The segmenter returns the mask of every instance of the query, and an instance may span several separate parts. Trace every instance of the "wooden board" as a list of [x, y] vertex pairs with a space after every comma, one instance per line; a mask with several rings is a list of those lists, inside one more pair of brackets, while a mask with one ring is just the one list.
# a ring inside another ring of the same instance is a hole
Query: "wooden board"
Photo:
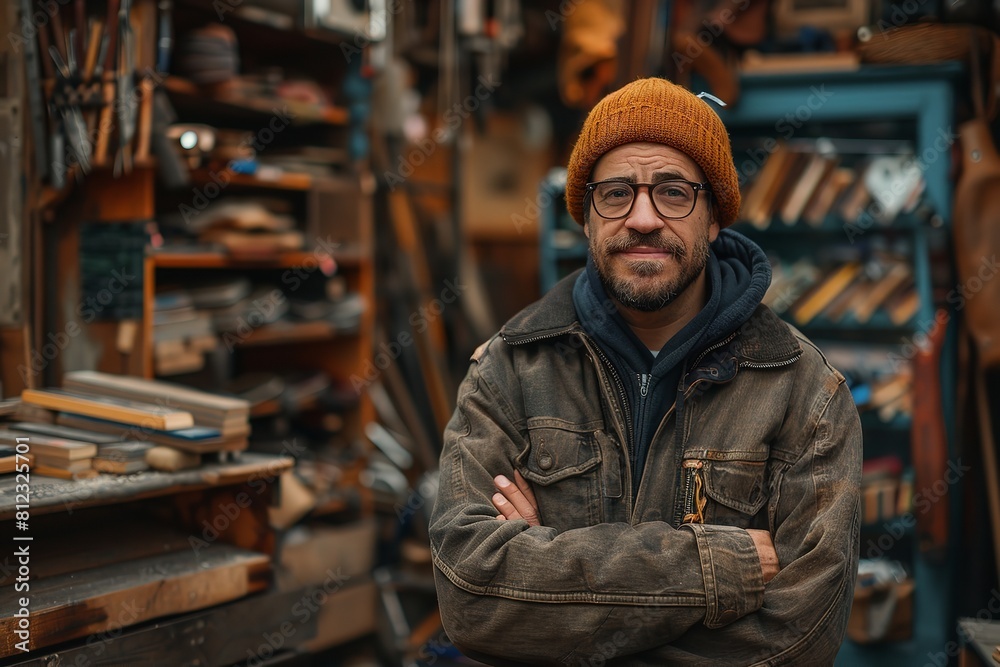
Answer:
[[[139, 499], [169, 495], [184, 491], [201, 489], [226, 484], [235, 484], [250, 481], [270, 483], [282, 472], [293, 467], [294, 459], [246, 452], [236, 464], [203, 464], [200, 468], [176, 472], [146, 471], [127, 476], [103, 475], [87, 480], [63, 480], [39, 477], [31, 479], [31, 504], [32, 516], [43, 514], [125, 502]], [[16, 475], [0, 476], [0, 521], [14, 517]]]
[[[75, 522], [64, 516], [48, 515], [49, 530], [42, 534], [41, 516], [32, 522], [32, 532], [36, 544], [45, 545], [31, 550], [31, 574], [32, 586], [44, 579], [66, 574], [171, 552], [190, 549], [189, 534], [172, 527], [156, 523], [148, 518], [143, 520], [105, 516], [102, 521]], [[17, 575], [15, 570], [0, 570], [0, 587], [12, 586]], [[14, 595], [13, 590], [0, 591], [0, 595]]]
[[[268, 586], [270, 564], [268, 556], [222, 544], [215, 544], [198, 551], [188, 550], [92, 569], [82, 573], [71, 573], [36, 582], [30, 589], [29, 620], [30, 626], [29, 649], [33, 650], [65, 641], [177, 613], [185, 613], [236, 599]], [[20, 607], [14, 596], [5, 596], [0, 602], [0, 658], [20, 653], [15, 646], [21, 640], [15, 633], [19, 621], [14, 615]]]
[[40, 406], [50, 410], [67, 412], [95, 418], [120, 422], [159, 430], [170, 431], [194, 427], [194, 417], [187, 411], [175, 410], [158, 405], [101, 396], [78, 394], [56, 389], [43, 390], [25, 389], [21, 395], [22, 402]]
[[[280, 593], [269, 591], [253, 595], [209, 609], [188, 614], [178, 618], [156, 621], [138, 628], [98, 636], [102, 641], [86, 644], [83, 639], [58, 651], [58, 663], [64, 665], [225, 665], [242, 664], [251, 655], [262, 657], [262, 664], [273, 664], [266, 660], [268, 641], [264, 637], [275, 638], [273, 644], [280, 644], [279, 650], [291, 649], [315, 637], [318, 614], [289, 613], [293, 610], [309, 608], [301, 606], [309, 591], [299, 589]], [[21, 667], [52, 667], [56, 662], [42, 652], [15, 664]]]
[[65, 374], [62, 387], [76, 391], [119, 398], [155, 402], [159, 399], [162, 405], [167, 405], [190, 412], [197, 417], [208, 418], [219, 417], [218, 423], [222, 424], [222, 419], [232, 414], [247, 417], [249, 413], [249, 401], [198, 390], [174, 383], [91, 371], [73, 371]]
[[20, 392], [26, 387], [25, 380], [31, 379], [33, 375], [30, 354], [26, 349], [25, 331], [20, 327], [0, 327], [0, 394], [4, 397], [19, 396]]
[[331, 570], [346, 577], [357, 577], [371, 571], [375, 564], [376, 526], [374, 519], [367, 519], [338, 526], [327, 526], [320, 524], [302, 526], [293, 533], [288, 533], [280, 551], [280, 568], [276, 574], [278, 585], [283, 588], [321, 584]]
[[[369, 579], [353, 583], [331, 593], [319, 609], [316, 636], [304, 646], [311, 651], [319, 651], [345, 642], [375, 631], [377, 627], [378, 608], [378, 591], [374, 582]], [[325, 587], [316, 591], [321, 592]]]

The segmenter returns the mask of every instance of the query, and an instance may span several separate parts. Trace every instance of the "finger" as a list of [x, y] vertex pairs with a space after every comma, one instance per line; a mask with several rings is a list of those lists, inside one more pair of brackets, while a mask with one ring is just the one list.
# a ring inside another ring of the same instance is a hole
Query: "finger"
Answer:
[[509, 502], [501, 493], [495, 493], [491, 499], [493, 505], [501, 514], [505, 520], [515, 520], [521, 518], [521, 516], [516, 509], [514, 505]]
[[[537, 509], [532, 505], [518, 487], [506, 477], [502, 475], [498, 475], [494, 481], [499, 491], [508, 502], [513, 505], [518, 514], [532, 526], [536, 526], [540, 525]], [[510, 518], [508, 512], [503, 513]]]
[[519, 471], [515, 469], [514, 472], [514, 481], [516, 485], [521, 491], [528, 501], [537, 512], [538, 505], [529, 482], [523, 477]]

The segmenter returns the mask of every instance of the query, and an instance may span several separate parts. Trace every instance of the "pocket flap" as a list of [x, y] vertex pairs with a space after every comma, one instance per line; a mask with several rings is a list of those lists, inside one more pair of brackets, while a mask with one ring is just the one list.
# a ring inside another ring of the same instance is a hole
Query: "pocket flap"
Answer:
[[764, 490], [765, 462], [746, 460], [710, 460], [705, 462], [703, 471], [706, 494], [715, 501], [730, 508], [751, 516], [755, 516], [767, 500]]
[[531, 482], [545, 486], [569, 477], [582, 474], [596, 467], [601, 461], [600, 449], [592, 432], [585, 432], [549, 427], [529, 428], [530, 446], [519, 454], [515, 461], [517, 468], [525, 478]]

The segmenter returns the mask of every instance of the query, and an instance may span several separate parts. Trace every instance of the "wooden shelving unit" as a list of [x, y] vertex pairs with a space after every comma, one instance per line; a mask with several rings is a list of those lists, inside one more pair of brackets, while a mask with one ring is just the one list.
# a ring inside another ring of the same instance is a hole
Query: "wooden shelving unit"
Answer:
[[[123, 627], [232, 602], [269, 589], [272, 576], [270, 562], [277, 542], [266, 517], [277, 478], [295, 463], [292, 458], [247, 454], [240, 462], [209, 464], [197, 469], [173, 473], [149, 472], [123, 477], [102, 475], [88, 480], [58, 480], [31, 473], [31, 510], [24, 535], [30, 536], [31, 573], [29, 617], [31, 654], [40, 655], [56, 644], [97, 635], [119, 636]], [[19, 601], [13, 594], [0, 601], [0, 664], [24, 656], [16, 647]], [[0, 521], [12, 526], [19, 502], [17, 476], [0, 477]], [[226, 525], [210, 535], [205, 534], [197, 519], [204, 515], [211, 522], [236, 497], [245, 498], [239, 511], [226, 516]], [[191, 538], [202, 540], [193, 550]], [[5, 574], [0, 584], [12, 585]]]
[[[361, 482], [367, 464], [364, 426], [376, 417], [367, 395], [344, 400], [330, 392], [300, 399], [294, 408], [325, 424], [323, 410], [338, 410], [331, 421], [343, 428], [310, 431], [310, 449], [281, 449], [295, 458], [251, 451], [219, 455], [228, 462], [206, 462], [196, 470], [67, 481], [32, 476], [33, 553], [46, 553], [33, 562], [33, 611], [39, 614], [28, 656], [6, 651], [14, 611], [4, 599], [0, 665], [39, 665], [66, 659], [82, 664], [112, 661], [122, 664], [234, 665], [256, 656], [261, 664], [272, 664], [269, 655], [255, 653], [267, 637], [294, 623], [284, 654], [306, 654], [376, 631], [377, 590], [366, 566], [341, 567], [340, 554], [319, 553], [319, 571], [293, 572], [303, 564], [285, 563], [273, 513], [280, 508], [279, 480], [293, 469], [308, 466], [313, 475], [323, 475], [314, 508], [299, 519], [363, 524], [374, 513], [369, 491]], [[285, 198], [306, 241], [300, 250], [253, 256], [227, 254], [215, 246], [147, 247], [139, 269], [109, 283], [109, 293], [124, 280], [132, 289], [128, 296], [141, 302], [129, 320], [89, 316], [81, 283], [86, 238], [81, 230], [96, 223], [166, 232], [162, 217], [176, 198], [192, 195], [162, 187], [157, 159], [138, 160], [127, 174], [102, 166], [82, 175], [70, 169], [64, 189], [44, 188], [32, 204], [43, 208], [30, 270], [36, 321], [22, 333], [40, 353], [25, 376], [30, 387], [58, 386], [66, 371], [83, 369], [155, 378], [153, 333], [154, 301], [168, 281], [196, 286], [221, 277], [246, 276], [265, 285], [289, 274], [308, 285], [288, 297], [317, 300], [339, 288], [360, 296], [366, 308], [356, 329], [340, 330], [331, 321], [280, 320], [237, 336], [231, 348], [217, 344], [212, 361], [225, 356], [236, 373], [276, 373], [291, 384], [318, 371], [329, 377], [335, 390], [372, 357], [375, 326], [375, 275], [371, 191], [359, 186], [355, 203], [352, 183], [370, 181], [365, 161], [349, 159], [350, 132], [359, 130], [338, 93], [347, 73], [338, 35], [279, 29], [227, 14], [225, 23], [254, 56], [241, 58], [247, 75], [268, 65], [309, 69], [329, 103], [227, 96], [177, 76], [164, 75], [162, 87], [181, 122], [203, 123], [247, 133], [267, 128], [278, 110], [286, 110], [289, 123], [263, 150], [321, 146], [303, 159], [327, 158], [340, 180], [333, 195], [330, 180], [289, 169], [275, 178], [226, 171], [228, 183], [221, 196]], [[156, 67], [157, 1], [133, 0], [133, 27], [144, 36], [134, 64], [138, 72]], [[181, 0], [172, 4], [172, 36], [219, 18], [211, 0]], [[5, 485], [16, 483], [14, 474], [0, 479], [0, 530], [12, 534], [15, 513]], [[295, 416], [281, 397], [261, 404], [252, 418], [291, 421]], [[304, 622], [293, 618], [293, 608], [320, 590], [324, 595]], [[147, 608], [136, 618], [119, 619], [115, 607], [133, 598]], [[110, 629], [119, 623], [96, 656], [86, 639]], [[191, 185], [203, 187], [212, 179], [208, 167], [191, 172]], [[346, 574], [346, 580], [326, 581], [326, 571]], [[342, 278], [334, 287], [324, 284], [332, 274]], [[303, 213], [324, 206], [323, 217]], [[344, 199], [353, 205], [350, 213], [338, 205]]]

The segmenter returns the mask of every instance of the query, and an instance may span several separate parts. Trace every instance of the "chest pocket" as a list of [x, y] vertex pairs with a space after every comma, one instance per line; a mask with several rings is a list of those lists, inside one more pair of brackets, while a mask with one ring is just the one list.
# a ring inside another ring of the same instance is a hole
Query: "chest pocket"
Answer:
[[712, 458], [715, 452], [708, 452], [703, 463], [702, 472], [704, 480], [704, 491], [708, 501], [705, 507], [705, 523], [734, 526], [743, 528], [766, 527], [766, 522], [759, 526], [761, 520], [755, 520], [767, 500], [765, 481], [766, 473], [766, 452], [762, 452], [759, 456], [755, 453], [742, 454], [746, 458], [721, 460]]
[[528, 423], [530, 445], [515, 459], [515, 465], [524, 478], [530, 482], [537, 502], [542, 525], [561, 531], [598, 524], [602, 519], [600, 469], [602, 454], [593, 429], [561, 423], [557, 426], [550, 425], [557, 420], [545, 419], [544, 425]]

